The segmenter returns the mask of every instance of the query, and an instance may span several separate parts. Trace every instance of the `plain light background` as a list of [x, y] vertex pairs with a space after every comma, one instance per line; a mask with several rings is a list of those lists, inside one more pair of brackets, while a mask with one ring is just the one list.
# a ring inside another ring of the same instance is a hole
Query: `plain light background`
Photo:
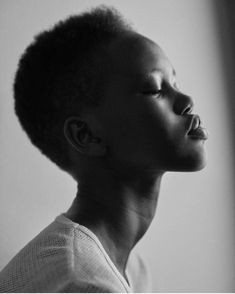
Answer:
[[195, 102], [195, 112], [201, 115], [204, 125], [209, 129], [210, 137], [207, 143], [208, 165], [204, 170], [196, 173], [169, 173], [164, 177], [156, 216], [149, 230], [136, 247], [148, 261], [152, 274], [154, 292], [235, 292], [235, 248], [234, 227], [235, 221], [233, 149], [231, 121], [228, 114], [229, 104], [229, 93], [227, 88], [223, 54], [215, 10], [215, 1], [211, 0], [85, 0], [52, 0], [48, 1], [32, 0], [1, 0], [0, 5], [0, 178], [0, 269], [28, 242], [55, 218], [59, 214], [67, 210], [76, 193], [76, 183], [65, 173], [61, 171], [38, 151], [29, 141], [19, 124], [13, 112], [12, 84], [18, 60], [20, 56], [35, 34], [47, 28], [62, 18], [100, 4], [113, 5], [128, 19], [132, 21], [138, 31], [157, 42], [165, 51], [176, 70], [180, 87], [183, 91], [192, 96]]

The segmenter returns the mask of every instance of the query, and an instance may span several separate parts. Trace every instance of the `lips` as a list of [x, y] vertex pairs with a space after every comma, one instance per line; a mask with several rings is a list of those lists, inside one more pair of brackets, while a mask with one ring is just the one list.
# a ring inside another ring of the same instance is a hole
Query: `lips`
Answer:
[[187, 134], [191, 139], [199, 139], [204, 140], [208, 139], [208, 133], [206, 129], [201, 126], [201, 120], [199, 116], [197, 115], [193, 115], [190, 121], [190, 126], [189, 130]]

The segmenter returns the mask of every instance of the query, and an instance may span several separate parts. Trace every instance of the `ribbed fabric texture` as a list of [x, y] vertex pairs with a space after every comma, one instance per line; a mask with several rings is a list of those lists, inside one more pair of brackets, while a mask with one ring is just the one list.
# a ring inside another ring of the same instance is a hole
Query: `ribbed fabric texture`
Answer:
[[103, 292], [151, 292], [151, 288], [150, 281], [146, 266], [140, 256], [132, 252], [129, 257], [126, 270], [127, 282], [117, 269], [109, 257], [96, 235], [87, 228], [73, 222], [61, 214], [47, 227], [18, 253], [6, 266], [0, 273], [0, 292], [75, 292], [80, 293]]

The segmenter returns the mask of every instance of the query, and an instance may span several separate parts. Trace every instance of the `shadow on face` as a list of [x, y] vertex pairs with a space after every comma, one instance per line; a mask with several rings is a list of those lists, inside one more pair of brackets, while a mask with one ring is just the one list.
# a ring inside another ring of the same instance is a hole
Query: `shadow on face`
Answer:
[[152, 41], [136, 33], [129, 32], [112, 42], [106, 49], [106, 54], [104, 58], [105, 73], [104, 84], [104, 98], [102, 104], [85, 117], [86, 123], [81, 129], [77, 128], [75, 123], [73, 128], [67, 137], [75, 148], [87, 158], [93, 158], [89, 162], [101, 163], [120, 174], [131, 175], [146, 173], [163, 173], [167, 171], [196, 171], [202, 169], [206, 163], [206, 157], [204, 147], [204, 143], [207, 137], [206, 131], [200, 125], [200, 116], [192, 114], [194, 104], [192, 99], [181, 92], [177, 86], [175, 71], [170, 62], [160, 47]]
[[150, 40], [136, 33], [127, 33], [112, 43], [107, 50], [107, 58], [109, 66], [105, 94], [105, 102], [100, 113], [100, 119], [106, 135], [109, 153], [109, 159], [112, 164], [125, 168], [129, 167], [133, 170], [160, 171], [193, 171], [202, 169], [205, 165], [205, 157], [204, 142], [206, 138], [206, 134], [203, 128], [204, 136], [189, 136], [190, 128], [195, 127], [201, 120], [192, 114], [193, 102], [191, 98], [180, 91], [177, 86], [175, 70], [160, 47]]

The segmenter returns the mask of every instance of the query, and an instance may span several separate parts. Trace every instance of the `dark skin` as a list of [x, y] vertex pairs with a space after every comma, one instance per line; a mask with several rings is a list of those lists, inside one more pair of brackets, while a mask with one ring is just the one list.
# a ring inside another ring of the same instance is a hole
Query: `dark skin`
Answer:
[[78, 193], [72, 205], [65, 215], [72, 220], [87, 227], [96, 234], [113, 262], [122, 275], [127, 279], [125, 272], [127, 261], [131, 250], [146, 232], [155, 214], [162, 177], [166, 171], [196, 171], [202, 169], [205, 165], [205, 159], [204, 140], [190, 137], [187, 133], [189, 128], [193, 102], [190, 97], [180, 92], [176, 85], [175, 71], [162, 50], [152, 41], [136, 33], [129, 32], [112, 42], [107, 49], [105, 62], [110, 65], [107, 74], [104, 96], [104, 104], [94, 109], [85, 111], [78, 116], [68, 118], [64, 127], [64, 132], [68, 142], [72, 163], [71, 174], [79, 183]]

